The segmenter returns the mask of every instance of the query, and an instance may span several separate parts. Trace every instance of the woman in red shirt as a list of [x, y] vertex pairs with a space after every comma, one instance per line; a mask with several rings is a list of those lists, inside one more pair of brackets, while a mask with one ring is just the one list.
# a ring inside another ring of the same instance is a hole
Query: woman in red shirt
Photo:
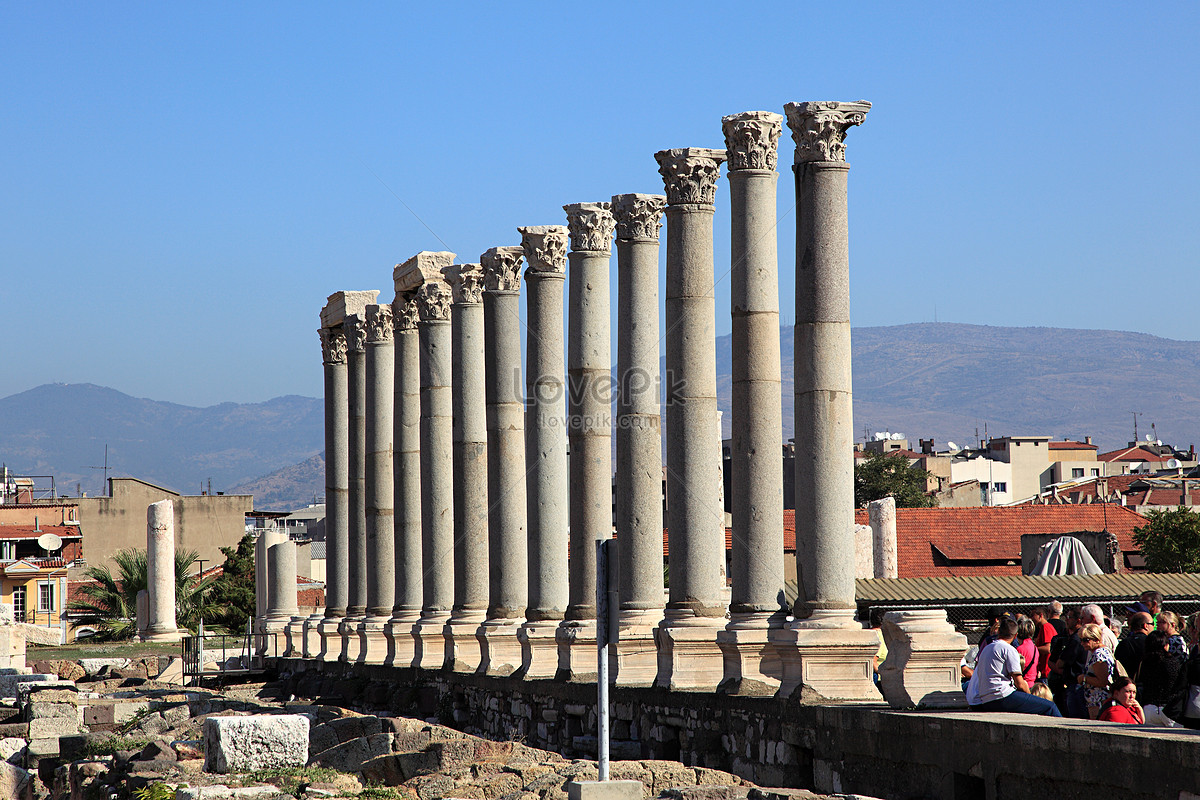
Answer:
[[1143, 709], [1136, 699], [1136, 686], [1131, 679], [1125, 676], [1119, 676], [1114, 679], [1111, 690], [1113, 704], [1104, 709], [1100, 715], [1099, 720], [1130, 724], [1145, 724]]

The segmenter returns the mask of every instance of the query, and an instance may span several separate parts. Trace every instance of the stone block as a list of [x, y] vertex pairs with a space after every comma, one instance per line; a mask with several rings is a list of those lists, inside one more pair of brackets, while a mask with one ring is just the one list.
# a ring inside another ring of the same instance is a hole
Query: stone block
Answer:
[[73, 718], [53, 717], [30, 720], [29, 734], [31, 739], [38, 739], [50, 737], [61, 737], [79, 732], [79, 722]]
[[23, 684], [47, 685], [61, 682], [56, 674], [36, 673], [32, 674], [8, 674], [0, 675], [0, 698], [16, 698], [18, 694], [18, 687]]
[[119, 668], [128, 666], [129, 662], [129, 658], [89, 658], [87, 659], [80, 659], [78, 663], [84, 670], [87, 676], [97, 676], [106, 668]]
[[23, 758], [23, 753], [28, 743], [25, 738], [11, 737], [0, 739], [0, 760], [8, 761], [10, 763], [17, 763], [16, 759]]
[[4, 762], [0, 762], [0, 797], [9, 798], [13, 800], [31, 800], [32, 796], [33, 782], [31, 773], [20, 767]]
[[407, 778], [403, 771], [400, 760], [401, 756], [397, 754], [388, 754], [375, 757], [362, 764], [361, 773], [364, 780], [368, 785], [391, 786], [397, 786], [403, 783]]
[[606, 781], [572, 781], [567, 784], [567, 793], [569, 800], [641, 800], [643, 793], [643, 785], [640, 781], [624, 780], [610, 780]]
[[880, 685], [886, 700], [894, 708], [966, 708], [966, 703], [959, 678], [959, 663], [967, 647], [967, 640], [948, 623], [945, 610], [910, 610], [889, 612], [884, 615], [882, 630], [888, 653], [886, 660], [879, 667]]
[[30, 738], [28, 745], [28, 756], [34, 760], [49, 757], [57, 757], [60, 753], [60, 744], [58, 735], [45, 738]]
[[191, 717], [188, 705], [186, 703], [165, 708], [159, 712], [164, 720], [170, 728], [177, 728], [183, 724]]
[[204, 737], [206, 754], [205, 771], [224, 773], [306, 765], [308, 758], [309, 719], [299, 715], [257, 715], [242, 717], [209, 717], [204, 723]]
[[316, 765], [344, 772], [361, 772], [364, 763], [391, 752], [391, 734], [378, 733], [372, 736], [362, 737], [344, 742], [315, 755], [312, 762]]
[[279, 796], [279, 789], [273, 786], [230, 787], [221, 785], [196, 787], [181, 787], [176, 790], [175, 800], [271, 800]]
[[204, 746], [202, 741], [192, 740], [179, 740], [171, 743], [176, 755], [177, 761], [188, 761], [202, 759], [204, 758]]

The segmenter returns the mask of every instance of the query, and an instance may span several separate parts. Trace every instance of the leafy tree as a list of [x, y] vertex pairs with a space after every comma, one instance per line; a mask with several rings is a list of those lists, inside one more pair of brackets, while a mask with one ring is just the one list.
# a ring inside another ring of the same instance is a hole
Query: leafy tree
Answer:
[[245, 534], [235, 548], [227, 547], [219, 548], [226, 559], [223, 566], [223, 573], [215, 582], [212, 590], [208, 596], [205, 614], [206, 620], [224, 628], [231, 633], [239, 633], [245, 631], [248, 620], [254, 615], [256, 607], [254, 551], [255, 539], [251, 534]]
[[[123, 549], [112, 555], [116, 568], [115, 574], [107, 564], [88, 567], [83, 574], [88, 581], [79, 588], [80, 599], [70, 602], [67, 611], [74, 616], [73, 627], [95, 627], [98, 640], [114, 640], [129, 639], [136, 635], [136, 609], [138, 593], [148, 587], [148, 567], [146, 551], [141, 549]], [[211, 581], [198, 581], [190, 573], [198, 558], [197, 551], [175, 551], [176, 622], [181, 627], [194, 631], [198, 623], [201, 597], [210, 587]]]
[[1132, 537], [1141, 550], [1148, 569], [1152, 572], [1200, 572], [1200, 515], [1181, 507], [1170, 511], [1154, 510], [1147, 512], [1148, 523], [1144, 526], [1135, 528]]
[[862, 463], [855, 465], [855, 502], [858, 507], [865, 507], [867, 503], [890, 495], [894, 497], [897, 508], [921, 508], [934, 506], [937, 502], [925, 492], [928, 471], [911, 465], [907, 457], [901, 454], [886, 454], [872, 453]]

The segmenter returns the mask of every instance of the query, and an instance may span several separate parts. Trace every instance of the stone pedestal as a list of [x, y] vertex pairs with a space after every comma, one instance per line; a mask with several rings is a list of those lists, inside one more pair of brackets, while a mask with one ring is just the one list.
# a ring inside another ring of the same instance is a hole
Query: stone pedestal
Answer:
[[779, 697], [790, 697], [799, 691], [801, 700], [806, 703], [839, 702], [877, 703], [881, 697], [873, 682], [873, 660], [880, 646], [875, 633], [854, 620], [852, 613], [838, 610], [814, 612], [809, 618], [769, 632], [781, 662], [781, 684], [778, 691]]
[[524, 272], [528, 286], [527, 304], [526, 435], [528, 554], [528, 597], [527, 620], [518, 635], [522, 645], [522, 661], [525, 678], [552, 678], [557, 673], [558, 651], [554, 628], [562, 620], [568, 603], [567, 531], [568, 527], [567, 445], [565, 405], [563, 284], [565, 277], [568, 238], [566, 226], [534, 226], [519, 228], [528, 269]]
[[717, 643], [717, 636], [724, 628], [724, 618], [696, 616], [686, 611], [674, 610], [668, 605], [656, 637], [658, 656], [658, 673], [655, 682], [657, 686], [674, 691], [713, 691], [724, 678], [724, 656]]
[[882, 629], [888, 657], [878, 668], [881, 689], [887, 702], [894, 708], [966, 708], [966, 702], [960, 679], [960, 662], [968, 645], [966, 637], [958, 633], [948, 621], [944, 610], [910, 610], [889, 612], [884, 615]]
[[176, 598], [175, 545], [172, 501], [164, 500], [149, 505], [147, 511], [147, 560], [148, 616], [145, 637], [146, 641], [159, 642], [179, 641], [183, 635], [176, 626]]
[[872, 559], [874, 571], [874, 578], [898, 578], [896, 507], [894, 497], [886, 497], [868, 504], [868, 515], [872, 538]]
[[619, 639], [615, 645], [610, 644], [610, 673], [615, 675], [615, 685], [625, 687], [644, 687], [653, 685], [658, 673], [658, 657], [656, 636], [663, 619], [662, 608], [643, 610], [621, 610], [618, 615]]

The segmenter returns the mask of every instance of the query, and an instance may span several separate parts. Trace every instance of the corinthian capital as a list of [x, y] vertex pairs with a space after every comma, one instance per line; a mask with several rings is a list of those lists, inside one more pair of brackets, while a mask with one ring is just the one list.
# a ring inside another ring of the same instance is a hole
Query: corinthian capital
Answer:
[[616, 238], [626, 240], [659, 240], [666, 197], [657, 195], [631, 193], [612, 196], [611, 207], [616, 223]]
[[524, 256], [524, 249], [519, 246], [492, 247], [480, 256], [484, 275], [485, 287], [487, 291], [519, 291], [520, 284], [519, 273], [520, 266]]
[[372, 304], [366, 306], [366, 341], [372, 343], [384, 343], [392, 341], [394, 331], [392, 307], [388, 304]]
[[518, 232], [522, 235], [522, 245], [528, 265], [528, 272], [558, 274], [566, 274], [566, 256], [568, 240], [568, 229], [564, 226], [550, 225], [548, 226], [531, 226], [518, 228]]
[[398, 293], [392, 305], [395, 331], [398, 333], [409, 332], [417, 330], [418, 314], [415, 292]]
[[366, 341], [366, 326], [364, 317], [360, 314], [347, 314], [343, 322], [343, 328], [347, 343], [348, 352], [364, 352]]
[[722, 125], [727, 149], [729, 170], [776, 170], [778, 156], [778, 143], [782, 129], [783, 116], [772, 112], [762, 111], [750, 111], [722, 117]]
[[608, 202], [590, 202], [564, 205], [563, 208], [567, 215], [570, 243], [572, 251], [610, 252], [612, 238], [615, 226], [615, 221]]
[[483, 281], [484, 275], [481, 264], [458, 264], [446, 267], [442, 272], [449, 283], [452, 292], [453, 304], [478, 304], [482, 302]]
[[331, 365], [346, 364], [347, 342], [344, 331], [339, 328], [323, 328], [318, 329], [322, 351], [322, 359], [324, 364]]
[[676, 148], [657, 152], [654, 157], [660, 166], [659, 171], [663, 178], [668, 205], [687, 204], [714, 204], [720, 164], [726, 160], [726, 152], [722, 150], [702, 148]]
[[818, 161], [845, 161], [845, 136], [850, 127], [862, 124], [872, 105], [866, 101], [849, 102], [816, 101], [812, 102], [792, 103], [785, 104], [788, 125], [796, 145], [795, 163]]
[[416, 291], [416, 303], [420, 322], [441, 321], [448, 321], [450, 317], [450, 307], [452, 300], [452, 294], [449, 286], [443, 279], [425, 281]]

